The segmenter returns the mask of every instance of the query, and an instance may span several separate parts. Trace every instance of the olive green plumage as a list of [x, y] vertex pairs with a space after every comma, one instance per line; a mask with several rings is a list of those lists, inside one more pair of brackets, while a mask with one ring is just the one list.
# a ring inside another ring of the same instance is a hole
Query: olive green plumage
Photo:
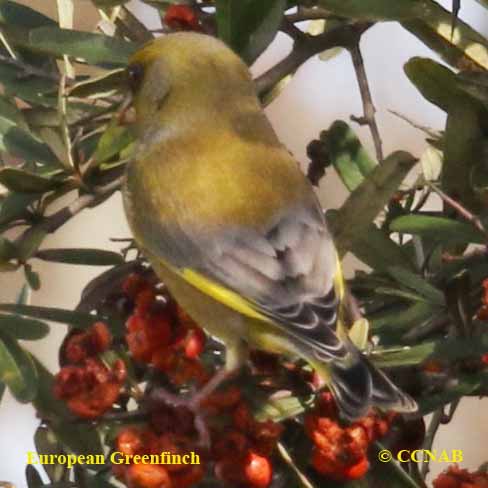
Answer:
[[316, 368], [328, 383], [346, 416], [355, 417], [363, 414], [372, 404], [404, 411], [414, 410], [414, 402], [367, 362], [348, 340], [337, 316], [342, 295], [342, 280], [334, 246], [314, 192], [293, 158], [277, 138], [260, 105], [247, 66], [229, 49], [215, 38], [193, 33], [179, 33], [165, 36], [148, 44], [132, 57], [129, 68], [137, 117], [138, 145], [134, 159], [128, 166], [124, 191], [124, 203], [129, 223], [137, 242], [180, 304], [211, 334], [225, 343], [227, 350], [226, 366], [229, 370], [240, 366], [249, 346], [303, 358]]

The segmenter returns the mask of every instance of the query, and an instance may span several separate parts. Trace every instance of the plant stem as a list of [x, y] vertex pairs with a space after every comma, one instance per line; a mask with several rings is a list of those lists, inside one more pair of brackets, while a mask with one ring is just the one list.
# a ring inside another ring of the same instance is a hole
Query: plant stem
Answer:
[[375, 116], [376, 109], [373, 103], [371, 92], [368, 81], [363, 58], [359, 44], [360, 40], [360, 36], [357, 36], [357, 40], [349, 49], [356, 74], [361, 96], [363, 107], [363, 116], [359, 117], [351, 116], [351, 119], [361, 125], [368, 125], [372, 136], [375, 148], [376, 156], [379, 162], [383, 162], [384, 156], [383, 158], [382, 142]]
[[259, 94], [264, 94], [269, 90], [277, 83], [286, 76], [294, 72], [306, 61], [315, 55], [328, 49], [335, 47], [350, 47], [350, 41], [351, 37], [358, 37], [370, 27], [372, 23], [361, 22], [363, 23], [344, 24], [328, 31], [321, 35], [315, 36], [311, 36], [304, 33], [299, 39], [295, 41], [293, 49], [285, 58], [255, 80], [256, 89]]

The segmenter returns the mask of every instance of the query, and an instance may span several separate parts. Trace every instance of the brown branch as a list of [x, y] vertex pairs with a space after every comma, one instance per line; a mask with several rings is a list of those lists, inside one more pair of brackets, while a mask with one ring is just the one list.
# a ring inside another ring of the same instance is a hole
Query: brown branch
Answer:
[[444, 203], [448, 205], [455, 210], [458, 214], [471, 223], [479, 230], [484, 234], [488, 236], [488, 233], [482, 222], [480, 218], [468, 210], [463, 205], [452, 198], [445, 193], [439, 188], [435, 185], [431, 183], [428, 183], [428, 186], [437, 193]]
[[357, 37], [356, 41], [349, 49], [358, 81], [363, 107], [363, 116], [359, 117], [351, 116], [351, 120], [355, 121], [361, 125], [368, 125], [372, 136], [375, 148], [376, 156], [379, 162], [383, 161], [382, 141], [375, 117], [376, 110], [372, 98], [367, 77], [363, 57], [359, 45], [359, 37]]
[[373, 24], [363, 22], [361, 23], [341, 25], [322, 34], [317, 36], [311, 36], [303, 33], [303, 37], [295, 41], [292, 51], [281, 61], [269, 70], [257, 78], [255, 82], [257, 92], [262, 95], [272, 88], [275, 84], [288, 75], [295, 72], [302, 64], [315, 55], [334, 47], [342, 47], [349, 48], [351, 44], [351, 39], [356, 39]]

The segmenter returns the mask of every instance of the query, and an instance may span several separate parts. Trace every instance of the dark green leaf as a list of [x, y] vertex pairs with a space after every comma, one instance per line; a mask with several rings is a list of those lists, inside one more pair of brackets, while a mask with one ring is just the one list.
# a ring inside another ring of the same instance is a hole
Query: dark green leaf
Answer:
[[436, 345], [433, 341], [415, 346], [408, 346], [382, 350], [380, 348], [374, 351], [374, 354], [369, 357], [378, 368], [390, 368], [417, 365], [423, 362], [433, 354]]
[[443, 217], [439, 217], [415, 215], [400, 216], [390, 223], [390, 231], [418, 235], [453, 243], [454, 242], [465, 244], [472, 243], [482, 244], [486, 242], [486, 237], [476, 228], [468, 223], [454, 220]]
[[32, 401], [35, 397], [37, 392], [37, 372], [30, 354], [23, 350], [14, 338], [5, 331], [0, 330], [0, 380], [6, 384], [11, 392], [18, 401], [24, 403]]
[[52, 27], [41, 27], [30, 31], [29, 38], [30, 45], [37, 49], [57, 56], [68, 55], [77, 58], [81, 58], [90, 64], [106, 66], [126, 66], [130, 55], [135, 51], [136, 47], [134, 44], [100, 34], [63, 29]]
[[4, 384], [1, 380], [0, 383], [0, 403], [2, 399], [6, 388], [5, 382]]
[[41, 477], [35, 468], [30, 464], [29, 463], [26, 467], [25, 472], [26, 480], [28, 488], [42, 488], [44, 485]]
[[28, 127], [26, 123], [22, 113], [13, 102], [12, 100], [7, 97], [0, 95], [0, 117], [25, 130], [28, 130]]
[[36, 291], [40, 289], [41, 283], [39, 274], [33, 270], [31, 265], [30, 264], [26, 264], [25, 266], [24, 264], [24, 271], [27, 283], [28, 283], [31, 288], [31, 289]]
[[46, 336], [49, 332], [49, 326], [43, 322], [33, 319], [26, 318], [16, 315], [12, 315], [0, 314], [0, 330], [8, 332], [13, 337], [17, 339], [28, 340], [37, 340]]
[[34, 226], [29, 229], [16, 241], [17, 251], [17, 255], [18, 259], [24, 262], [33, 256], [37, 251], [39, 247], [42, 243], [47, 234], [46, 230], [41, 226]]
[[40, 13], [40, 12], [20, 3], [8, 0], [3, 0], [0, 4], [0, 23], [20, 26], [28, 28], [33, 28], [48, 25], [56, 26], [56, 22], [52, 19]]
[[397, 332], [399, 328], [402, 331], [409, 328], [410, 326], [419, 325], [426, 321], [431, 319], [436, 312], [436, 310], [431, 303], [419, 301], [401, 310], [401, 312], [396, 311], [392, 312], [388, 312], [379, 316], [370, 318], [370, 321], [373, 332], [381, 334], [384, 329], [386, 333], [391, 329], [392, 332]]
[[17, 249], [15, 245], [11, 241], [4, 237], [0, 235], [0, 262], [6, 262], [13, 258], [17, 256]]
[[34, 137], [24, 129], [16, 126], [10, 121], [0, 117], [0, 150], [7, 152], [28, 162], [38, 162], [52, 164], [56, 162], [57, 158], [48, 146]]
[[389, 156], [381, 165], [376, 167], [369, 175], [351, 194], [338, 212], [337, 221], [338, 225], [333, 230], [340, 254], [342, 255], [353, 247], [356, 239], [363, 234], [381, 211], [412, 168], [416, 161], [411, 155], [405, 152], [396, 152]]
[[363, 181], [365, 177], [379, 164], [369, 156], [354, 132], [344, 121], [335, 121], [331, 126], [329, 130], [321, 134], [321, 139], [327, 146], [330, 157], [330, 161], [335, 168], [338, 174], [349, 191], [355, 190]]
[[57, 85], [55, 81], [37, 77], [30, 77], [28, 78], [22, 77], [22, 71], [10, 66], [5, 65], [0, 63], [0, 81], [4, 87], [6, 95], [14, 96], [35, 105], [53, 107], [57, 107]]
[[216, 14], [219, 37], [237, 52], [249, 65], [255, 60], [273, 40], [281, 23], [286, 5], [286, 0], [269, 0], [264, 2], [260, 0], [216, 0], [217, 13]]
[[0, 224], [4, 224], [25, 217], [28, 213], [27, 209], [28, 205], [32, 203], [39, 198], [39, 194], [28, 193], [10, 192], [0, 201]]
[[111, 266], [121, 264], [125, 261], [120, 254], [110, 251], [95, 249], [86, 249], [81, 248], [77, 249], [60, 249], [44, 249], [37, 252], [36, 257], [42, 260], [61, 263], [80, 265], [105, 266]]
[[445, 305], [445, 300], [444, 295], [441, 291], [417, 274], [398, 266], [388, 267], [387, 271], [400, 285], [404, 285], [424, 297], [433, 304], [438, 305]]
[[98, 320], [103, 320], [96, 315], [87, 314], [63, 309], [48, 307], [43, 307], [30, 305], [10, 304], [0, 304], [0, 310], [21, 315], [45, 320], [62, 323], [84, 328], [89, 326]]
[[480, 156], [483, 152], [482, 148], [485, 138], [482, 128], [482, 122], [488, 115], [485, 111], [481, 110], [477, 102], [473, 102], [467, 98], [452, 103], [448, 114], [445, 135], [444, 161], [441, 176], [442, 190], [451, 196], [456, 195], [457, 201], [473, 211], [480, 210], [479, 202], [472, 186], [472, 170], [480, 161]]
[[60, 182], [55, 179], [46, 177], [16, 168], [7, 167], [7, 168], [0, 169], [0, 183], [10, 190], [15, 192], [30, 193], [43, 193], [54, 189], [59, 186]]
[[407, 62], [404, 67], [405, 72], [410, 80], [427, 100], [436, 105], [443, 110], [447, 112], [454, 101], [459, 98], [460, 93], [455, 74], [446, 67], [430, 59], [417, 57], [414, 57]]

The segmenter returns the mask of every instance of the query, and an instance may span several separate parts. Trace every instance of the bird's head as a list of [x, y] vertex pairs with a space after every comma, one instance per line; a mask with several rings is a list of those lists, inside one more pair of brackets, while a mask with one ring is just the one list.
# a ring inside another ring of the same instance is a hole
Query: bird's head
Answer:
[[131, 57], [127, 70], [128, 81], [136, 110], [138, 119], [149, 116], [150, 118], [165, 111], [171, 102], [172, 111], [190, 110], [196, 111], [221, 104], [227, 105], [240, 96], [255, 96], [253, 83], [247, 67], [241, 59], [221, 41], [213, 37], [192, 32], [180, 32], [160, 37], [146, 44]]

